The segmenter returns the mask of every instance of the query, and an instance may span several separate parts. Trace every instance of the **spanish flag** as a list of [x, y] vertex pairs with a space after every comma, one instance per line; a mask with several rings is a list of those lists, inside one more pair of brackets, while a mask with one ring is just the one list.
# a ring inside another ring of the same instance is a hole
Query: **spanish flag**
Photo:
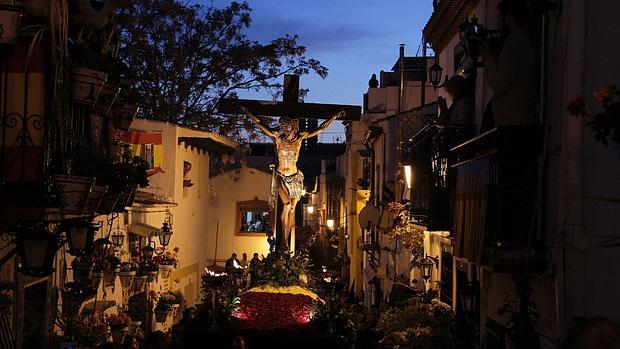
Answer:
[[129, 144], [132, 154], [139, 156], [146, 160], [150, 167], [150, 168], [147, 172], [147, 176], [151, 176], [157, 173], [164, 173], [162, 164], [163, 156], [162, 132], [152, 132], [135, 130], [131, 130], [123, 134], [123, 141]]
[[46, 84], [45, 77], [47, 57], [47, 51], [40, 44], [30, 53], [30, 41], [20, 41], [16, 45], [3, 48], [3, 61], [0, 65], [0, 92], [0, 109], [5, 115], [1, 115], [0, 134], [0, 148], [4, 148], [0, 155], [0, 178], [9, 182], [37, 182], [43, 173], [43, 157], [44, 127], [49, 121], [44, 113], [46, 101]]

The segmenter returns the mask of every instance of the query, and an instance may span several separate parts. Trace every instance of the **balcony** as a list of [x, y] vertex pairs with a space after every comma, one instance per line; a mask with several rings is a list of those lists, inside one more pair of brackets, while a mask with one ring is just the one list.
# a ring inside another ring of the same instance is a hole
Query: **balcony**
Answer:
[[431, 123], [424, 127], [410, 139], [409, 148], [409, 160], [413, 165], [413, 186], [411, 194], [411, 209], [412, 217], [421, 225], [432, 231], [439, 231], [450, 230], [451, 225], [450, 204], [450, 182], [451, 178], [449, 162], [449, 153], [451, 148], [474, 134], [474, 125], [464, 125]]
[[541, 128], [532, 126], [511, 126], [492, 129], [452, 148], [450, 156], [454, 178], [452, 183], [453, 201], [453, 228], [455, 255], [465, 258], [475, 263], [490, 266], [496, 269], [510, 269], [510, 264], [533, 256], [537, 241], [536, 216], [538, 177], [538, 163], [541, 150]]

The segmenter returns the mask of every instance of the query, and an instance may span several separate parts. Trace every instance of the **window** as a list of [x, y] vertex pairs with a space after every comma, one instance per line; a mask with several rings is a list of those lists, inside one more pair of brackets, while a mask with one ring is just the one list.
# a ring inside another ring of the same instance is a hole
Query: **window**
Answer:
[[256, 196], [253, 200], [243, 201], [239, 201], [237, 204], [237, 218], [236, 233], [239, 235], [263, 235], [271, 232], [271, 215], [269, 209], [268, 201], [259, 200]]

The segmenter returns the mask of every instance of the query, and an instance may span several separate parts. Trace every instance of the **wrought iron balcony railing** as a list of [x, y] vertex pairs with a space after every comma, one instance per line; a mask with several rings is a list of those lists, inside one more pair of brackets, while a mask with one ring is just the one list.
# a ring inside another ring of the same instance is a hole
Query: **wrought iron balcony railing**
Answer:
[[474, 132], [474, 125], [444, 124], [432, 123], [422, 129], [409, 140], [408, 155], [404, 161], [413, 164], [413, 179], [410, 206], [412, 217], [421, 225], [426, 226], [428, 230], [450, 230], [450, 187], [449, 183], [451, 179], [450, 171], [449, 154], [450, 149], [464, 140], [472, 136]]
[[514, 260], [532, 256], [537, 243], [537, 227], [536, 214], [539, 200], [537, 195], [539, 170], [538, 162], [541, 149], [541, 128], [532, 126], [511, 126], [495, 128], [456, 146], [451, 149], [452, 166], [454, 177], [452, 184], [453, 198], [453, 230], [455, 254], [478, 264], [497, 266], [497, 262], [510, 254]]

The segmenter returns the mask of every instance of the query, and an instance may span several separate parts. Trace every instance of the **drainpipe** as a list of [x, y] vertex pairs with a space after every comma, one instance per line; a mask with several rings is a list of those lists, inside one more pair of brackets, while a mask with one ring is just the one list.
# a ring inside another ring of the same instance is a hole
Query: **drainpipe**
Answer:
[[[559, 218], [566, 221], [567, 241], [563, 254], [567, 254], [568, 265], [562, 265], [564, 275], [562, 291], [563, 301], [563, 324], [565, 327], [569, 317], [574, 314], [585, 314], [587, 307], [584, 287], [573, 287], [576, 285], [568, 282], [573, 280], [580, 285], [587, 284], [586, 269], [588, 243], [584, 227], [583, 180], [584, 182], [584, 127], [582, 119], [565, 115], [562, 119], [564, 123], [564, 135], [562, 145], [565, 177], [564, 184], [564, 198], [559, 197], [560, 200], [564, 199], [564, 216]], [[588, 95], [585, 91], [585, 78], [587, 63], [586, 49], [587, 31], [588, 2], [574, 2], [564, 1], [566, 17], [564, 42], [566, 63], [564, 70], [564, 90], [562, 102], [568, 101], [571, 97]]]
[[403, 107], [402, 105], [404, 97], [405, 77], [405, 71], [404, 73], [405, 67], [404, 63], [405, 51], [405, 44], [400, 44], [399, 51], [399, 67], [400, 77], [399, 94], [398, 113], [402, 112]]

